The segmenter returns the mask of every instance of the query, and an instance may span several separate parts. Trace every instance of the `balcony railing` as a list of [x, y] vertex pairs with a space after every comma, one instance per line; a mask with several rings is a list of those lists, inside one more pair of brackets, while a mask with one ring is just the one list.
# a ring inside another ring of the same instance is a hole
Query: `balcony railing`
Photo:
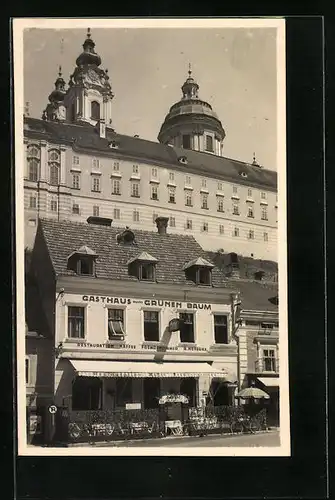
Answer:
[[263, 357], [255, 361], [255, 369], [256, 373], [261, 373], [265, 372], [270, 373], [279, 373], [279, 358], [271, 357]]

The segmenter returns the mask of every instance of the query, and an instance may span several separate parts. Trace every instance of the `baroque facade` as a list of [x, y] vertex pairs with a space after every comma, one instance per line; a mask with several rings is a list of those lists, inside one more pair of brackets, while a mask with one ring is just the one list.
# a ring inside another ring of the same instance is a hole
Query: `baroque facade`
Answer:
[[108, 71], [101, 68], [101, 59], [89, 31], [67, 86], [60, 71], [42, 118], [24, 117], [25, 163], [24, 176], [26, 245], [32, 248], [39, 216], [60, 220], [84, 221], [90, 216], [110, 217], [120, 226], [154, 230], [157, 216], [169, 217], [170, 234], [191, 234], [207, 250], [231, 252], [262, 259], [277, 260], [277, 174], [257, 164], [255, 157], [249, 164], [223, 157], [225, 131], [219, 118], [209, 103], [199, 98], [199, 87], [190, 70], [182, 89], [181, 99], [171, 106], [158, 133], [158, 143], [123, 135], [114, 130], [112, 120], [112, 92]]

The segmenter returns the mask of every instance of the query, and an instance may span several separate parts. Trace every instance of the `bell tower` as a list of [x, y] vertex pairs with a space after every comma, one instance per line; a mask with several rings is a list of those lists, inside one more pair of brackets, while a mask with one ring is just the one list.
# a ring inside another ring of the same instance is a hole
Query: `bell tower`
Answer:
[[95, 50], [95, 44], [91, 36], [90, 30], [88, 27], [86, 40], [83, 45], [83, 51], [76, 60], [76, 66], [72, 75], [70, 76], [69, 87], [64, 100], [66, 108], [66, 118], [68, 122], [82, 124], [87, 123], [95, 126], [99, 123], [110, 127], [112, 123], [111, 114], [111, 103], [114, 96], [109, 81], [108, 69], [103, 70], [100, 66], [102, 60]]
[[66, 109], [64, 104], [64, 100], [66, 93], [65, 86], [65, 82], [62, 76], [61, 66], [59, 68], [58, 78], [55, 83], [55, 87], [49, 96], [49, 102], [44, 111], [43, 110], [42, 120], [57, 121], [62, 122], [66, 120]]

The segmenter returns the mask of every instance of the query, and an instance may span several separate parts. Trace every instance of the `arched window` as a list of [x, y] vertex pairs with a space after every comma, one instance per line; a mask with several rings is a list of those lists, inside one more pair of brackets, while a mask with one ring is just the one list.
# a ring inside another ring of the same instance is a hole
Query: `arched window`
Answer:
[[40, 150], [36, 145], [32, 145], [28, 147], [27, 155], [28, 169], [28, 178], [30, 181], [37, 182], [39, 177], [40, 154]]
[[100, 104], [96, 101], [92, 101], [91, 106], [91, 118], [94, 120], [100, 120]]
[[49, 153], [48, 157], [50, 173], [50, 184], [52, 185], [56, 185], [56, 187], [59, 183], [60, 161], [60, 155], [59, 151], [55, 150], [50, 150]]

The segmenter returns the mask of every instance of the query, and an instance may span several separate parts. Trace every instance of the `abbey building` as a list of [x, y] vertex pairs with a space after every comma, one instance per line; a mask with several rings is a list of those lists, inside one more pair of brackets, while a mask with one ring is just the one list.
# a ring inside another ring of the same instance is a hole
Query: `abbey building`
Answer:
[[103, 68], [101, 57], [98, 55], [89, 29], [81, 53], [76, 60], [74, 69], [67, 84], [60, 70], [41, 118], [24, 117], [25, 162], [24, 181], [25, 203], [25, 244], [32, 248], [39, 218], [85, 222], [90, 216], [111, 218], [114, 226], [154, 231], [157, 217], [166, 217], [169, 221], [169, 233], [192, 235], [205, 250], [231, 252], [260, 259], [277, 261], [277, 173], [260, 166], [254, 159], [247, 163], [224, 157], [224, 141], [226, 133], [220, 120], [210, 104], [202, 99], [199, 87], [190, 70], [183, 85], [180, 100], [172, 105], [157, 132], [158, 142], [122, 135], [113, 127], [113, 93], [108, 71]]

